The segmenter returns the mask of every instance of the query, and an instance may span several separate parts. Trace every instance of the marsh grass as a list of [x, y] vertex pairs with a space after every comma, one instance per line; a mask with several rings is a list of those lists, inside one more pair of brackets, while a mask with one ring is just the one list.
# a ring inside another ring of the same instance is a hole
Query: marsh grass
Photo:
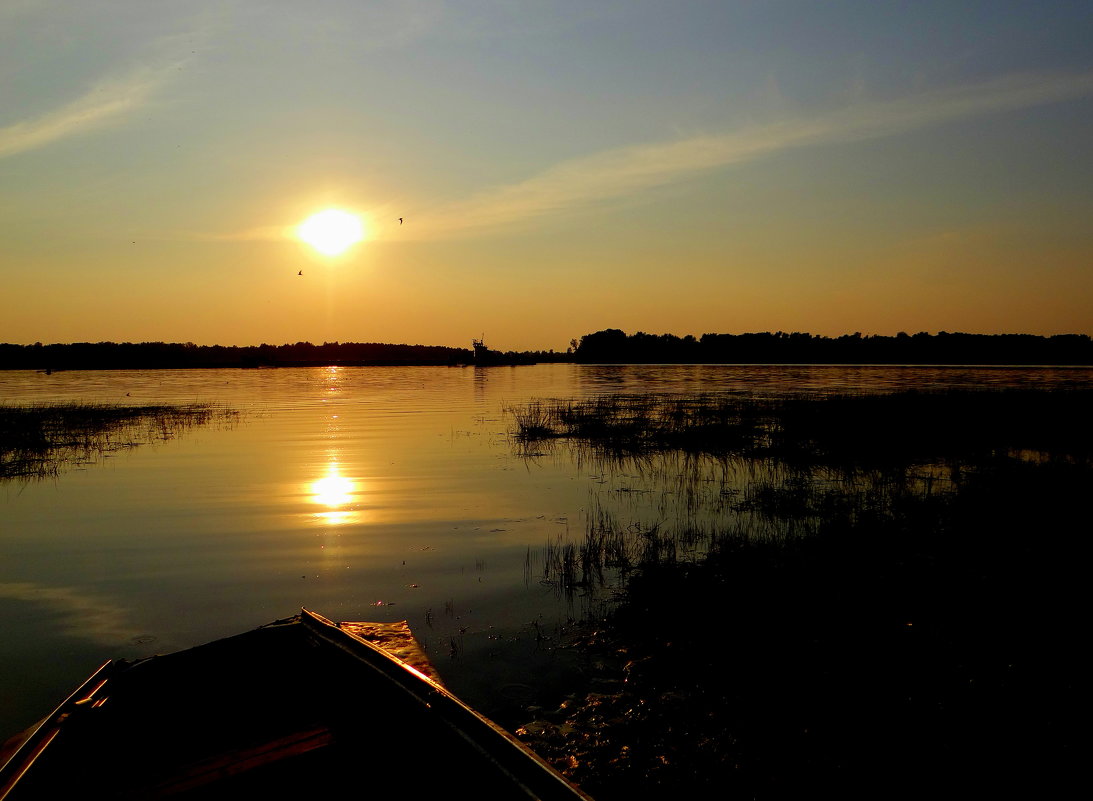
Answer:
[[947, 390], [892, 393], [842, 393], [759, 396], [735, 394], [658, 395], [604, 395], [589, 399], [536, 401], [506, 410], [514, 421], [513, 438], [522, 443], [562, 438], [613, 459], [670, 451], [772, 458], [788, 463], [873, 468], [945, 458], [979, 458], [999, 450], [1024, 450], [1061, 455], [1087, 455], [1093, 448], [1093, 390], [990, 389], [986, 390]]
[[707, 452], [737, 450], [752, 446], [761, 438], [765, 422], [761, 407], [735, 396], [604, 395], [580, 401], [568, 400], [535, 401], [509, 410], [515, 424], [514, 435], [519, 443], [561, 438], [582, 441], [603, 452], [624, 456], [676, 449]]
[[96, 462], [105, 456], [142, 445], [170, 440], [189, 429], [216, 421], [234, 423], [239, 413], [208, 404], [130, 406], [84, 403], [50, 403], [29, 405], [0, 405], [0, 480], [53, 478], [64, 470]]
[[[772, 397], [737, 394], [657, 395], [607, 395], [581, 400], [536, 401], [509, 410], [516, 453], [541, 455], [541, 448], [567, 447], [579, 469], [599, 475], [613, 496], [607, 513], [602, 491], [592, 499], [583, 544], [553, 543], [543, 565], [543, 581], [571, 592], [619, 591], [608, 579], [624, 580], [626, 573], [606, 568], [604, 541], [613, 541], [613, 552], [627, 554], [627, 569], [661, 560], [700, 559], [720, 541], [784, 542], [815, 535], [834, 526], [892, 526], [952, 502], [971, 481], [989, 476], [1010, 463], [1090, 465], [1093, 454], [1093, 390], [994, 389], [891, 393], [815, 393]], [[626, 512], [629, 519], [620, 525], [616, 511]]]
[[[535, 723], [531, 743], [602, 801], [674, 792], [720, 793], [762, 798], [799, 798], [826, 790], [847, 798], [920, 798], [942, 782], [988, 793], [1059, 793], [1082, 771], [1078, 690], [1085, 684], [1075, 633], [1083, 629], [1084, 527], [1093, 477], [1090, 391], [993, 390], [772, 398], [728, 396], [602, 398], [548, 404], [536, 412], [539, 428], [604, 481], [590, 509], [584, 543], [554, 543], [555, 558], [543, 561], [543, 579], [579, 594], [589, 609], [608, 608], [577, 642], [592, 675], [619, 683], [617, 693], [577, 693], [566, 708]], [[609, 608], [587, 600], [598, 590]]]

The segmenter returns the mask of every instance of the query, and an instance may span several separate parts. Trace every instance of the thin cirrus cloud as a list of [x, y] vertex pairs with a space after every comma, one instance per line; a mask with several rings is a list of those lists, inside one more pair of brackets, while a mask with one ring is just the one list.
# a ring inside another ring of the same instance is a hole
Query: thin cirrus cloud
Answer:
[[616, 149], [561, 163], [519, 183], [493, 188], [468, 199], [415, 216], [415, 227], [421, 238], [443, 238], [521, 223], [547, 214], [569, 211], [672, 183], [705, 171], [753, 161], [785, 150], [893, 136], [958, 120], [1034, 107], [1093, 95], [1093, 73], [1067, 75], [1014, 75], [988, 82], [923, 93], [897, 100], [861, 103], [811, 118], [790, 120], [726, 134], [700, 136], [672, 142]]
[[[893, 100], [861, 102], [813, 117], [789, 119], [729, 133], [699, 136], [668, 142], [618, 148], [559, 163], [519, 183], [487, 189], [466, 199], [413, 213], [413, 226], [382, 226], [371, 232], [369, 239], [385, 239], [395, 229], [399, 240], [438, 240], [477, 235], [508, 226], [524, 224], [547, 215], [572, 212], [687, 179], [700, 173], [754, 161], [783, 151], [894, 136], [962, 120], [1093, 96], [1093, 73], [1045, 75], [1017, 74], [985, 82], [926, 92]], [[267, 240], [292, 238], [294, 226], [261, 226], [238, 232], [198, 237], [225, 240]]]
[[18, 122], [0, 129], [0, 159], [44, 147], [53, 143], [122, 122], [134, 111], [141, 108], [179, 66], [179, 62], [174, 61], [154, 68], [140, 68], [123, 77], [101, 82], [71, 102], [35, 118]]

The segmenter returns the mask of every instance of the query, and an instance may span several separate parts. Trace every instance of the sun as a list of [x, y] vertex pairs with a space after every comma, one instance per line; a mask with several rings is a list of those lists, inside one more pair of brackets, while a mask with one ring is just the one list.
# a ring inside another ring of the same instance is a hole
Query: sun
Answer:
[[332, 208], [315, 213], [302, 222], [297, 229], [297, 236], [303, 241], [319, 252], [331, 256], [339, 255], [364, 238], [363, 226], [359, 217], [347, 211]]

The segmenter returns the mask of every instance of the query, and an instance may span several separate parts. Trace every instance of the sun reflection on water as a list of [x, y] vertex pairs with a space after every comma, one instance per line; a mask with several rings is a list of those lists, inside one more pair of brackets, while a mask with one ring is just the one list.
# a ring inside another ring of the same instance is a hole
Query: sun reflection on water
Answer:
[[359, 483], [341, 474], [340, 467], [336, 461], [330, 461], [323, 476], [310, 483], [309, 488], [309, 498], [312, 503], [325, 507], [325, 511], [316, 512], [314, 516], [318, 521], [332, 525], [339, 525], [356, 521], [359, 517], [359, 509], [354, 508], [355, 501], [360, 492]]

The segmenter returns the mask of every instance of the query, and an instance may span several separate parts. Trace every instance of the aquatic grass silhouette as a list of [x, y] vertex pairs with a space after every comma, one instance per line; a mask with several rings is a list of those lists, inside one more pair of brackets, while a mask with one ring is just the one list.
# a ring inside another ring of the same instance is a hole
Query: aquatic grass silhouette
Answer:
[[681, 558], [700, 559], [720, 540], [730, 537], [756, 542], [785, 541], [811, 536], [834, 525], [888, 525], [950, 502], [970, 480], [1010, 461], [1088, 463], [1093, 450], [1093, 430], [1086, 410], [1093, 407], [1093, 393], [1088, 390], [987, 389], [889, 393], [822, 393], [758, 397], [731, 393], [690, 395], [604, 395], [582, 400], [537, 401], [507, 410], [514, 421], [513, 441], [518, 454], [565, 445], [580, 468], [606, 477], [615, 509], [628, 509], [644, 522], [621, 525], [596, 501], [589, 515], [583, 545], [550, 544], [543, 580], [568, 592], [614, 592], [626, 573], [604, 569], [608, 551], [625, 554], [628, 568]]
[[[624, 529], [607, 513], [601, 510], [597, 517], [590, 521], [584, 537], [577, 543], [558, 537], [548, 543], [543, 550], [541, 582], [555, 588], [559, 596], [572, 600], [580, 592], [590, 601], [597, 599], [599, 590], [616, 586], [620, 576], [624, 577], [642, 559], [640, 542], [633, 529]], [[529, 548], [528, 566], [534, 562]], [[650, 536], [655, 539], [655, 525]]]
[[515, 417], [520, 439], [524, 441], [531, 442], [547, 439], [557, 435], [556, 430], [551, 426], [552, 412], [551, 407], [541, 401], [533, 401], [523, 406], [511, 408], [506, 410]]
[[514, 435], [518, 441], [527, 442], [556, 438], [568, 438], [593, 443], [598, 450], [619, 455], [648, 453], [659, 450], [681, 449], [711, 452], [726, 451], [752, 445], [760, 438], [764, 421], [760, 416], [762, 408], [742, 397], [719, 396], [604, 395], [579, 401], [569, 400], [536, 401], [510, 410], [516, 425]]
[[1093, 406], [1093, 390], [1065, 389], [1048, 392], [1035, 389], [986, 389], [880, 393], [818, 393], [766, 396], [726, 393], [682, 396], [658, 394], [604, 395], [582, 400], [541, 400], [507, 410], [514, 420], [513, 438], [522, 443], [565, 438], [605, 456], [621, 457], [667, 451], [771, 457], [788, 463], [821, 464], [849, 467], [921, 462], [937, 458], [979, 458], [997, 449], [1043, 451], [1059, 454], [1087, 453], [1093, 445], [1093, 419], [1086, 411]]
[[[543, 580], [571, 588], [594, 615], [579, 645], [597, 682], [614, 681], [617, 691], [579, 693], [566, 709], [525, 729], [533, 746], [598, 798], [608, 801], [664, 791], [793, 798], [827, 788], [849, 798], [919, 797], [943, 781], [974, 783], [982, 790], [1061, 790], [1081, 771], [1078, 687], [1085, 686], [1078, 653], [1085, 578], [1081, 528], [1093, 479], [1090, 392], [1025, 389], [749, 398], [739, 396], [617, 397], [551, 402], [536, 412], [554, 447], [565, 446], [597, 481], [582, 543], [555, 542], [556, 559], [543, 562]], [[627, 558], [612, 572], [605, 543]]]
[[214, 421], [233, 422], [239, 417], [237, 412], [208, 404], [130, 406], [88, 403], [48, 403], [27, 405], [0, 405], [0, 480], [46, 478], [55, 476], [64, 470], [95, 462], [105, 455], [142, 445], [170, 440], [188, 429]]

